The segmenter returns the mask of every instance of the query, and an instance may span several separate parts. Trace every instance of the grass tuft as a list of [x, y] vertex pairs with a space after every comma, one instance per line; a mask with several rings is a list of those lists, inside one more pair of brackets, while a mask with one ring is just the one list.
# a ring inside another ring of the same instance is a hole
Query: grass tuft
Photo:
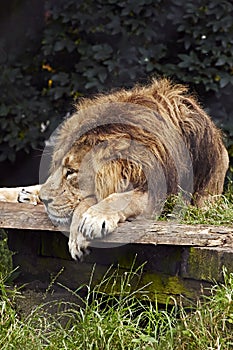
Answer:
[[193, 206], [189, 206], [185, 212], [183, 217], [181, 221], [182, 223], [191, 224], [197, 224], [220, 225], [232, 225], [233, 221], [233, 202], [225, 195], [221, 195], [213, 202], [206, 202], [205, 208], [198, 208]]
[[[18, 290], [7, 286], [4, 280], [0, 280], [0, 346], [1, 350], [19, 349], [30, 350], [39, 349], [63, 350], [67, 349], [84, 350], [94, 349], [111, 350], [129, 349], [138, 350], [157, 350], [220, 349], [229, 350], [233, 348], [232, 334], [233, 330], [233, 273], [229, 273], [223, 268], [223, 283], [214, 285], [210, 291], [210, 295], [203, 297], [202, 302], [198, 302], [187, 309], [182, 304], [178, 305], [174, 300], [172, 306], [169, 302], [161, 309], [156, 300], [152, 302], [147, 296], [147, 286], [140, 288], [136, 285], [140, 279], [143, 267], [138, 267], [122, 275], [118, 270], [109, 270], [97, 286], [92, 286], [92, 276], [88, 285], [80, 287], [77, 291], [70, 291], [72, 298], [77, 297], [77, 302], [65, 302], [60, 301], [38, 305], [32, 309], [28, 315], [23, 315], [17, 312], [16, 300], [21, 294]], [[80, 296], [79, 290], [85, 286], [87, 292], [85, 298]], [[141, 299], [137, 298], [140, 293]], [[52, 308], [53, 312], [48, 311]]]
[[159, 219], [159, 220], [166, 221], [171, 219], [179, 221], [180, 223], [196, 225], [194, 224], [221, 225], [233, 225], [233, 184], [230, 180], [226, 191], [223, 195], [219, 195], [215, 196], [214, 200], [210, 201], [206, 201], [203, 208], [198, 208], [192, 205], [187, 205], [184, 199], [184, 195], [171, 196], [165, 203], [163, 212]]

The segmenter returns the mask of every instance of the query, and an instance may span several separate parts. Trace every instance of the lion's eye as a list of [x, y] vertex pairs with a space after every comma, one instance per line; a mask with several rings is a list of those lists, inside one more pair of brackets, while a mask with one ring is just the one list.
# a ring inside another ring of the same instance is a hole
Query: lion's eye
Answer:
[[76, 171], [74, 169], [70, 168], [69, 167], [66, 171], [66, 176], [65, 174], [66, 178], [67, 178], [76, 173]]

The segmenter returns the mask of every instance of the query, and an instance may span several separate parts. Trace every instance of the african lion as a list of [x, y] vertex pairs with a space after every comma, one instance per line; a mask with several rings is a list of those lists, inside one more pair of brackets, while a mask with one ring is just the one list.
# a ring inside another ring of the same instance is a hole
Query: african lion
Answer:
[[168, 79], [153, 80], [149, 86], [137, 86], [130, 90], [122, 90], [90, 99], [84, 99], [78, 104], [76, 113], [64, 122], [56, 136], [49, 177], [42, 187], [37, 186], [14, 189], [0, 189], [0, 200], [27, 202], [35, 204], [39, 201], [38, 196], [43, 201], [52, 222], [69, 232], [69, 250], [73, 258], [82, 258], [83, 253], [92, 240], [109, 234], [122, 222], [142, 214], [154, 217], [161, 212], [165, 200], [170, 195], [182, 192], [187, 200], [192, 193], [192, 203], [201, 206], [210, 198], [222, 193], [224, 180], [228, 166], [228, 155], [221, 138], [221, 133], [193, 97], [188, 94], [185, 86], [172, 84]]
[[193, 97], [188, 94], [185, 86], [172, 84], [168, 79], [153, 80], [149, 86], [137, 86], [130, 90], [122, 90], [90, 99], [83, 99], [77, 106], [77, 112], [64, 122], [58, 133], [53, 153], [50, 175], [40, 189], [40, 197], [45, 205], [49, 216], [54, 225], [69, 226], [69, 250], [74, 259], [82, 257], [83, 252], [93, 239], [102, 237], [109, 234], [121, 223], [128, 219], [142, 214], [153, 215], [159, 210], [166, 197], [172, 194], [176, 194], [181, 190], [185, 193], [192, 193], [195, 204], [200, 206], [211, 196], [222, 193], [224, 180], [228, 165], [228, 155], [221, 138], [221, 133]]

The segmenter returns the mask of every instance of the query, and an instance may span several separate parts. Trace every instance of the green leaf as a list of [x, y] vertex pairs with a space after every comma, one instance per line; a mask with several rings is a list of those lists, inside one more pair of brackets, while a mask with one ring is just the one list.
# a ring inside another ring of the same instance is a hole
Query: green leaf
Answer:
[[220, 56], [215, 64], [217, 66], [221, 66], [225, 64], [226, 62], [226, 57], [225, 56], [221, 56], [221, 58]]
[[10, 107], [4, 104], [1, 104], [0, 107], [0, 116], [7, 116], [10, 111]]
[[230, 80], [228, 76], [226, 76], [220, 79], [220, 87], [223, 88], [230, 82]]
[[55, 42], [54, 47], [54, 51], [62, 51], [63, 50], [65, 46], [65, 42], [63, 40]]

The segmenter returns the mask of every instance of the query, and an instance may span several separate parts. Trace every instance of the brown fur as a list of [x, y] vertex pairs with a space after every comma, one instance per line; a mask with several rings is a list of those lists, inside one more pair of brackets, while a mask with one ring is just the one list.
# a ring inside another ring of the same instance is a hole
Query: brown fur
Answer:
[[[50, 177], [47, 182], [42, 188], [41, 193], [42, 200], [49, 201], [48, 210], [52, 217], [70, 218], [83, 200], [87, 198], [92, 198], [91, 206], [104, 200], [113, 193], [123, 193], [129, 191], [149, 192], [151, 207], [156, 206], [156, 198], [159, 194], [161, 183], [165, 181], [166, 185], [166, 195], [178, 193], [180, 185], [192, 182], [192, 189], [189, 185], [183, 190], [192, 192], [197, 205], [202, 205], [204, 200], [211, 195], [221, 194], [223, 187], [224, 179], [228, 165], [228, 158], [227, 153], [222, 142], [221, 133], [193, 97], [187, 93], [187, 88], [181, 85], [173, 85], [168, 79], [152, 80], [149, 86], [137, 86], [131, 90], [122, 90], [105, 95], [100, 95], [92, 99], [83, 99], [77, 106], [77, 112], [65, 122], [59, 132], [54, 151]], [[194, 181], [189, 181], [192, 175]]]

